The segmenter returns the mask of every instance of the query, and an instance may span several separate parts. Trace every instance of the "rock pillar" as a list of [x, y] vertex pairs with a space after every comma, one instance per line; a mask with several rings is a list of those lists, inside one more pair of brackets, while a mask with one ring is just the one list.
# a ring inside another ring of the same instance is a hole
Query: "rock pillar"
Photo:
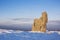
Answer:
[[46, 32], [46, 25], [48, 20], [47, 13], [46, 12], [42, 12], [42, 16], [40, 18], [36, 19], [34, 19], [34, 22], [32, 26], [32, 31], [35, 31]]

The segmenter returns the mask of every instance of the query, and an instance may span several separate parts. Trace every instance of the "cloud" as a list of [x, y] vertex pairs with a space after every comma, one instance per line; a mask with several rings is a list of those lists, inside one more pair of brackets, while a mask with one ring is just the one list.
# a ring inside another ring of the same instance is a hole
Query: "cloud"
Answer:
[[11, 25], [9, 24], [22, 24], [20, 25], [25, 24], [32, 24], [33, 23], [33, 19], [31, 18], [15, 18], [5, 21], [0, 21], [1, 26], [3, 24]]
[[16, 18], [11, 20], [16, 24], [32, 24], [33, 23], [33, 19], [31, 18]]
[[[0, 24], [32, 24], [34, 20], [33, 18], [15, 18], [8, 20], [4, 21], [0, 21]], [[48, 21], [47, 25], [60, 25], [60, 21], [58, 20], [52, 20]]]
[[58, 20], [52, 20], [48, 22], [48, 25], [60, 25], [60, 21]]
[[[24, 30], [22, 29], [27, 30], [31, 30], [33, 22], [34, 19], [30, 18], [14, 18], [9, 20], [3, 21], [1, 21], [0, 24], [0, 28], [5, 29], [11, 29], [16, 30], [14, 29], [18, 30], [16, 29], [20, 30], [18, 29]], [[60, 21], [58, 20], [50, 20], [49, 22], [48, 20], [47, 26], [47, 30], [54, 30], [57, 31], [55, 30], [59, 31], [60, 29]]]
[[26, 21], [32, 21], [34, 19], [30, 18], [16, 18], [11, 20], [17, 21], [21, 21], [26, 22], [24, 21], [28, 22]]

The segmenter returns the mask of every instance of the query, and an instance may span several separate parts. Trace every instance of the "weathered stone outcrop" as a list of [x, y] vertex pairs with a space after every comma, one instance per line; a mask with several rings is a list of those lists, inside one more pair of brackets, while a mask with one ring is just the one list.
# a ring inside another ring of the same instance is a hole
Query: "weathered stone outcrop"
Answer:
[[48, 20], [47, 15], [47, 13], [46, 12], [42, 12], [42, 16], [38, 19], [34, 19], [34, 22], [32, 26], [32, 31], [35, 31], [46, 32], [46, 25]]

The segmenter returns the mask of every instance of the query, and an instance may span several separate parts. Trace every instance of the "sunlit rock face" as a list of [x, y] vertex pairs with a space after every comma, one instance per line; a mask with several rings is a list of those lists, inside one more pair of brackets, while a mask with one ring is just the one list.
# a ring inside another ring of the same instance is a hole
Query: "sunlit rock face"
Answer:
[[32, 26], [32, 31], [35, 31], [46, 32], [46, 26], [48, 19], [47, 14], [44, 10], [44, 12], [42, 12], [42, 16], [41, 17], [37, 19], [38, 18], [34, 19], [34, 22]]

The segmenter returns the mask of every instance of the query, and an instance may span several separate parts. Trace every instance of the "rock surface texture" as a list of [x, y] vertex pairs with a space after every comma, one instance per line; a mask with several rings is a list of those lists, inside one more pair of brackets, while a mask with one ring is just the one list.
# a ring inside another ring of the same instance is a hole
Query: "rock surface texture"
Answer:
[[35, 31], [46, 32], [46, 25], [48, 20], [47, 13], [46, 12], [42, 12], [42, 16], [40, 18], [36, 19], [34, 19], [34, 22], [32, 26], [32, 31]]

